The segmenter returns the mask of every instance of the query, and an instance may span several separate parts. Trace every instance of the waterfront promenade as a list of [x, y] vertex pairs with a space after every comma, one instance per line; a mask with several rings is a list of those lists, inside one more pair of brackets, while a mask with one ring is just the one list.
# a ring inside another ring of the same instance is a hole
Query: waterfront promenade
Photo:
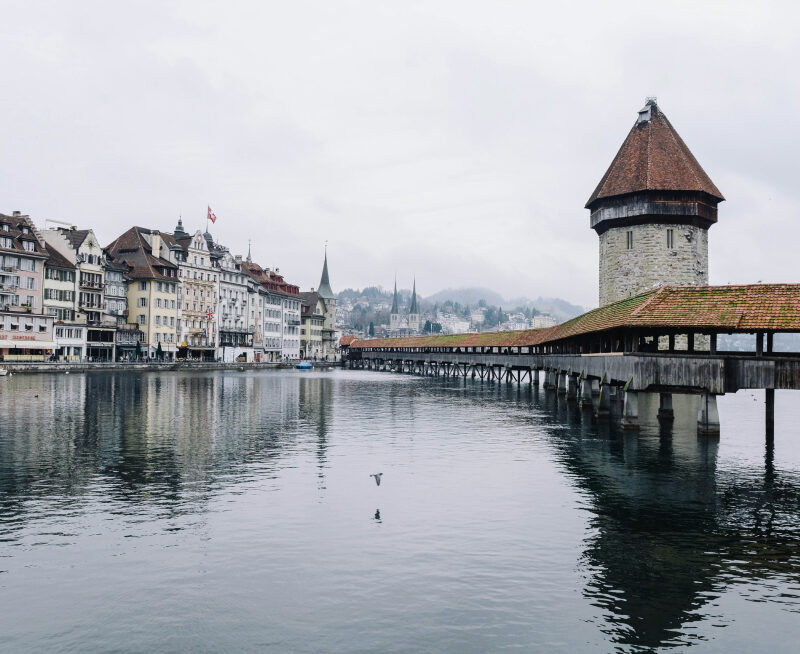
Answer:
[[[206, 371], [229, 370], [233, 371], [258, 370], [293, 369], [298, 362], [16, 362], [0, 364], [12, 374], [27, 373], [53, 373], [66, 372], [73, 373], [96, 372], [156, 372], [179, 371]], [[341, 361], [313, 361], [313, 369], [323, 369], [341, 367]]]

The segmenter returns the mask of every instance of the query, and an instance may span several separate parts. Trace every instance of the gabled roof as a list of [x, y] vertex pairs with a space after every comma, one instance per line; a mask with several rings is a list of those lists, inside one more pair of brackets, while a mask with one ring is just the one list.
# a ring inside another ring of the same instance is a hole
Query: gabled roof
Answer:
[[[34, 225], [29, 216], [20, 214], [17, 212], [11, 216], [0, 214], [0, 224], [7, 224], [10, 231], [0, 230], [0, 236], [11, 239], [11, 247], [0, 247], [0, 250], [30, 257], [46, 257], [47, 253]], [[34, 250], [29, 250], [25, 249], [22, 243], [23, 241], [34, 242]], [[22, 229], [26, 229], [28, 233], [23, 233]]]
[[704, 192], [720, 201], [725, 199], [706, 173], [653, 99], [649, 99], [609, 167], [585, 205], [591, 209], [596, 200], [646, 191], [687, 191]]
[[68, 241], [73, 249], [77, 251], [88, 235], [91, 230], [82, 230], [63, 228], [58, 228], [58, 230]]
[[75, 264], [71, 262], [52, 246], [46, 244], [46, 250], [49, 256], [48, 260], [45, 263], [46, 266], [52, 268], [73, 269], [77, 268]]
[[324, 305], [324, 298], [317, 292], [300, 292], [302, 315], [306, 316], [315, 315], [321, 315], [316, 313], [316, 309], [320, 300], [322, 300]]
[[[176, 281], [175, 277], [169, 277], [163, 274], [160, 269], [167, 268], [177, 270], [177, 265], [159, 256], [153, 255], [151, 246], [144, 235], [152, 236], [155, 230], [139, 227], [132, 227], [117, 238], [108, 246], [104, 248], [108, 256], [112, 257], [115, 263], [124, 263], [130, 268], [129, 277], [133, 279], [168, 279], [172, 281]], [[164, 239], [165, 244], [169, 245], [169, 239]], [[162, 238], [168, 235], [159, 233]]]

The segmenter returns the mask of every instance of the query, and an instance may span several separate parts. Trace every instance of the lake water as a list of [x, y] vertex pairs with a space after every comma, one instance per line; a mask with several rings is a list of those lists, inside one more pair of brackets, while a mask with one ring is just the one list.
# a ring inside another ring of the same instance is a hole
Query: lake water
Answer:
[[[622, 433], [616, 420], [603, 424], [549, 392], [499, 383], [355, 371], [263, 372], [19, 375], [0, 380], [0, 651], [255, 652], [590, 652], [666, 650], [775, 652], [796, 651], [800, 630], [800, 395], [777, 392], [774, 447], [765, 443], [763, 394], [746, 392], [720, 399], [722, 436], [697, 438], [694, 410], [677, 401], [675, 427], [660, 430], [652, 401], [639, 407], [645, 419], [640, 433]], [[368, 475], [383, 472], [380, 486]]]

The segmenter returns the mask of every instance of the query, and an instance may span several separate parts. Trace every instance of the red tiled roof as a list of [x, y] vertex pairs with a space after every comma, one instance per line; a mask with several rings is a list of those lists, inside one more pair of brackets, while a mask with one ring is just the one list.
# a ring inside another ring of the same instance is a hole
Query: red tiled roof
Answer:
[[[692, 191], [705, 192], [720, 201], [725, 199], [654, 101], [650, 101], [645, 108], [650, 110], [649, 120], [637, 119], [614, 159], [586, 204], [587, 209], [600, 199], [646, 191]], [[646, 118], [646, 114], [639, 113]]]
[[562, 324], [547, 328], [522, 331], [362, 340], [351, 344], [351, 349], [375, 347], [433, 347], [526, 346], [546, 344], [576, 336], [622, 328], [685, 329], [728, 332], [777, 331], [800, 332], [800, 284], [760, 284], [736, 286], [666, 286], [586, 313]]
[[345, 335], [340, 338], [340, 343], [339, 341], [340, 346], [350, 346], [354, 342], [358, 340], [358, 337], [351, 335]]
[[49, 256], [48, 260], [45, 263], [46, 266], [52, 268], [75, 269], [76, 265], [72, 263], [53, 247], [49, 245], [45, 244], [45, 248]]
[[[140, 227], [132, 227], [121, 235], [105, 248], [106, 253], [117, 264], [126, 264], [130, 270], [129, 275], [130, 279], [166, 279], [177, 282], [177, 265], [152, 253], [152, 248], [143, 234], [151, 235], [155, 231]], [[164, 275], [160, 270], [165, 269], [175, 269], [175, 276]], [[169, 239], [163, 240], [169, 247]], [[166, 235], [161, 233], [162, 238]]]

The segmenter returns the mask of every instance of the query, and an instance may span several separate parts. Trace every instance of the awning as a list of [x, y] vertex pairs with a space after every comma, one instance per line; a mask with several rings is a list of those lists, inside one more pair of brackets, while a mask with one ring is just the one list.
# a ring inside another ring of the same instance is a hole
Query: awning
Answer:
[[12, 340], [0, 339], [0, 348], [17, 349], [54, 349], [60, 346], [54, 342], [50, 341], [24, 340]]

